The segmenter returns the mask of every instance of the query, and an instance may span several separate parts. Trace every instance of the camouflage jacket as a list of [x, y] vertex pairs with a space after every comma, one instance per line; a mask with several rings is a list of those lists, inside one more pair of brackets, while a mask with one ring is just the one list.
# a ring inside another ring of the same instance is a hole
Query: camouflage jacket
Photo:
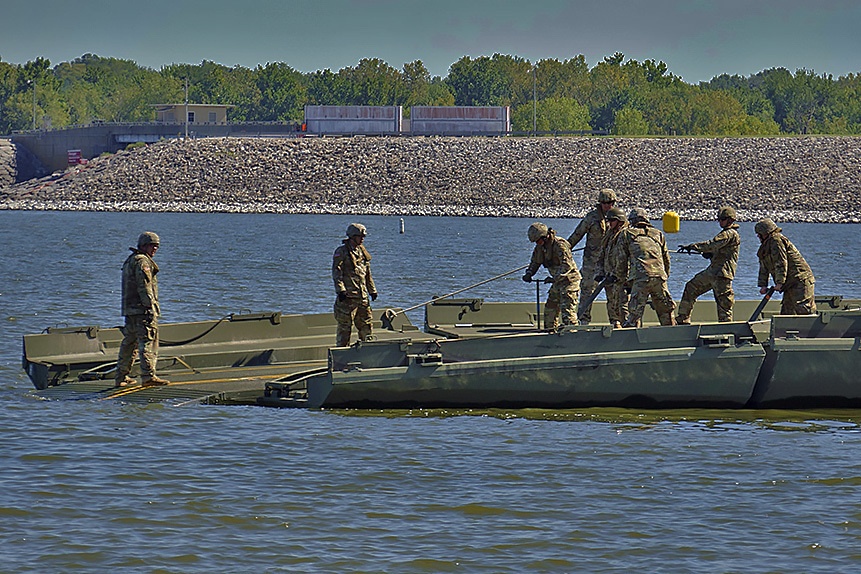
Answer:
[[531, 261], [526, 272], [531, 276], [535, 274], [542, 265], [548, 270], [555, 283], [562, 284], [566, 282], [580, 282], [581, 276], [573, 259], [571, 248], [567, 241], [558, 237], [551, 231], [542, 245], [536, 244], [532, 254]]
[[700, 253], [712, 253], [710, 263], [706, 270], [708, 274], [717, 277], [733, 279], [736, 273], [739, 254], [740, 236], [738, 232], [739, 226], [734, 223], [721, 231], [711, 240], [693, 244], [693, 248]]
[[768, 287], [769, 275], [773, 276], [775, 284], [790, 285], [805, 282], [814, 283], [814, 276], [811, 269], [806, 261], [791, 241], [784, 236], [779, 231], [775, 231], [762, 242], [757, 253], [760, 262], [758, 280], [758, 287]]
[[367, 299], [369, 294], [377, 292], [372, 276], [370, 266], [371, 256], [367, 249], [362, 244], [352, 249], [349, 243], [350, 239], [345, 239], [341, 246], [337, 247], [333, 254], [332, 275], [336, 293], [346, 292], [348, 297]]
[[122, 268], [122, 314], [125, 316], [142, 315], [150, 313], [156, 317], [160, 316], [160, 307], [158, 299], [158, 289], [157, 274], [159, 269], [154, 260], [145, 253], [130, 247], [132, 253], [125, 261]]
[[[598, 273], [605, 275], [615, 275], [623, 281], [627, 278], [628, 270], [627, 260], [623, 261], [619, 261], [620, 254], [616, 249], [624, 231], [629, 227], [626, 222], [614, 231], [610, 228], [602, 241], [601, 255], [598, 264]], [[624, 268], [624, 273], [620, 275], [616, 275], [621, 264]]]
[[641, 222], [627, 228], [622, 232], [615, 250], [614, 256], [618, 262], [614, 275], [621, 279], [625, 276], [627, 269], [627, 279], [632, 282], [653, 277], [658, 277], [666, 280], [669, 274], [670, 264], [669, 255], [663, 233], [646, 222]]
[[569, 237], [568, 242], [572, 249], [586, 235], [586, 240], [584, 248], [582, 262], [584, 267], [596, 267], [600, 258], [601, 254], [602, 241], [609, 227], [605, 214], [600, 205], [586, 214]]

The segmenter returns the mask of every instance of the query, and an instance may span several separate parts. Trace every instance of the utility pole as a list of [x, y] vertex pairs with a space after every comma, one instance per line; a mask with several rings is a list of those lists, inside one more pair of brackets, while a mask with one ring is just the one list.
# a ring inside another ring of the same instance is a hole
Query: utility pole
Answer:
[[32, 83], [33, 91], [32, 119], [32, 130], [35, 131], [36, 129], [36, 82], [35, 78], [31, 80], [28, 80], [28, 83]]
[[537, 66], [533, 65], [533, 126], [533, 136], [535, 136], [537, 131], [537, 107], [536, 88], [537, 84], [536, 75], [536, 67]]
[[188, 140], [188, 121], [189, 117], [188, 106], [189, 103], [188, 98], [188, 76], [185, 79], [185, 140]]

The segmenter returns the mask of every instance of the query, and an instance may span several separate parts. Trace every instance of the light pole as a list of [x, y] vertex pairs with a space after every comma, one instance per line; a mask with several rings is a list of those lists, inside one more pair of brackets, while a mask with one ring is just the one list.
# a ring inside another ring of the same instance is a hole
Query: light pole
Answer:
[[35, 131], [36, 129], [36, 83], [35, 78], [31, 80], [27, 80], [27, 83], [32, 85], [33, 96], [32, 105], [32, 130]]
[[536, 76], [536, 67], [537, 66], [533, 65], [533, 122], [533, 136], [535, 136], [537, 131], [537, 105], [536, 90], [537, 83]]
[[185, 79], [185, 140], [188, 140], [188, 123], [189, 119], [188, 114], [188, 76]]

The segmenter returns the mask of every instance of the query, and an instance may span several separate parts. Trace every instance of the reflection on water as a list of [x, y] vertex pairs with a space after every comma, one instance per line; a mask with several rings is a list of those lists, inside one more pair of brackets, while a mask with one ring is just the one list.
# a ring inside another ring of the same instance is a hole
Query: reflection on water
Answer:
[[853, 431], [861, 429], [861, 411], [854, 409], [826, 409], [815, 411], [789, 410], [729, 410], [709, 409], [641, 410], [620, 408], [598, 407], [581, 409], [473, 409], [454, 409], [450, 408], [428, 409], [324, 409], [329, 413], [343, 417], [420, 418], [440, 418], [470, 416], [475, 417], [490, 417], [502, 420], [522, 419], [543, 421], [611, 423], [629, 430], [648, 430], [652, 428], [690, 430], [694, 429], [713, 430], [749, 430], [754, 427], [783, 431], [825, 432], [830, 431]]

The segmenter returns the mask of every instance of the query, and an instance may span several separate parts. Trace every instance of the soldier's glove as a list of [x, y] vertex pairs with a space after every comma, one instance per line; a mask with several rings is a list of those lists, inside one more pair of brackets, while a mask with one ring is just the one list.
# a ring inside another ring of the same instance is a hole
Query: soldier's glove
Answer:
[[378, 297], [378, 293], [374, 292], [369, 294], [372, 301], [376, 301], [377, 297]]
[[347, 296], [347, 295], [346, 291], [340, 291], [337, 296], [339, 301], [343, 302], [344, 301], [346, 300]]
[[692, 244], [688, 244], [690, 245], [680, 245], [677, 251], [680, 253], [690, 253], [695, 250], [694, 249]]
[[528, 273], [525, 273], [522, 278], [522, 280], [528, 283], [532, 281], [532, 275]]
[[594, 277], [594, 281], [599, 282], [604, 281], [605, 277], [603, 274], [599, 274]]
[[710, 260], [713, 256], [714, 255], [713, 253], [705, 252], [701, 254], [702, 256], [703, 257]]
[[610, 285], [614, 284], [617, 280], [617, 276], [610, 274], [612, 275], [608, 275], [605, 279], [605, 285]]
[[553, 277], [546, 277], [543, 281], [544, 284], [553, 284], [555, 280], [554, 279]]
[[147, 308], [149, 309], [146, 309], [144, 314], [145, 320], [150, 322], [153, 320], [155, 316], [154, 312], [151, 308]]

